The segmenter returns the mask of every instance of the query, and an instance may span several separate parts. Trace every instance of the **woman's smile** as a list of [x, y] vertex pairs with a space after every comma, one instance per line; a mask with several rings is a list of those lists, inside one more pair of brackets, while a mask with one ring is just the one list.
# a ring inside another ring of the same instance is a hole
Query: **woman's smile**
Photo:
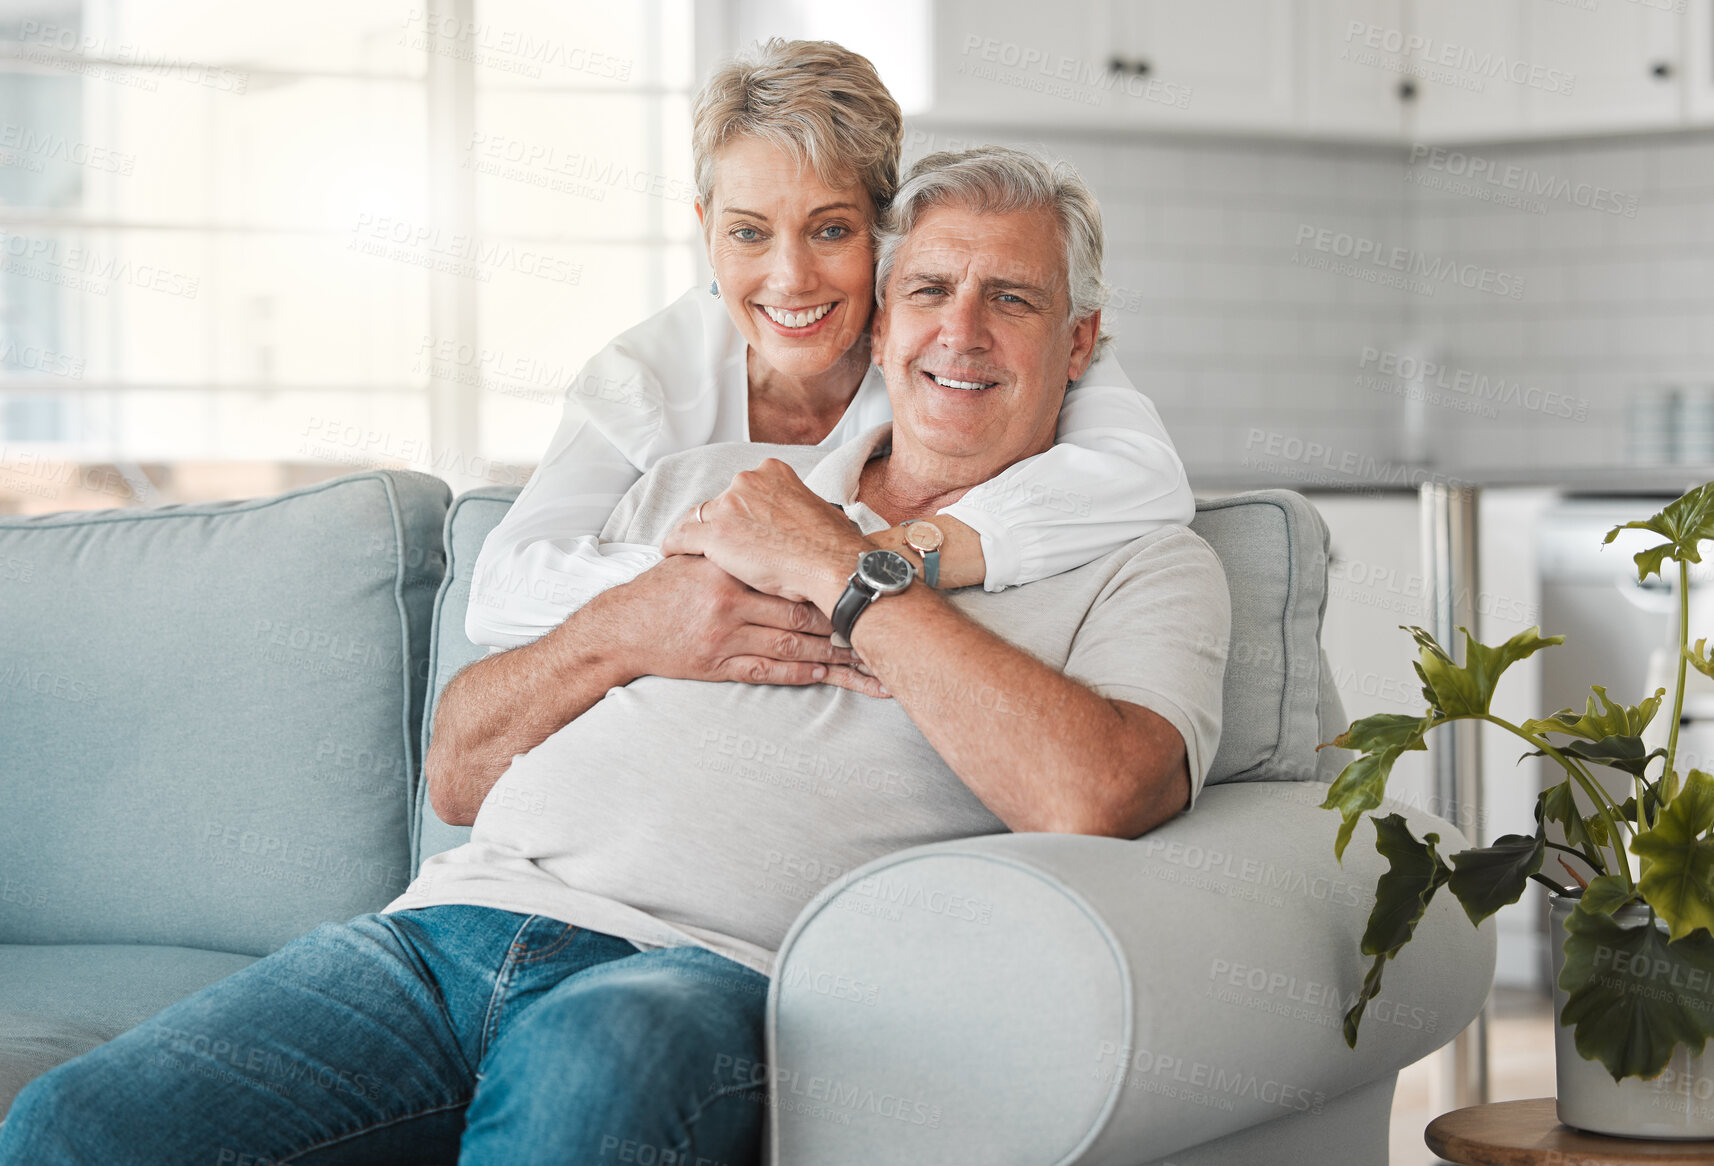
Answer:
[[755, 305], [777, 334], [789, 337], [806, 337], [817, 333], [829, 325], [829, 321], [834, 319], [840, 302], [834, 301], [803, 308], [786, 308], [763, 304]]

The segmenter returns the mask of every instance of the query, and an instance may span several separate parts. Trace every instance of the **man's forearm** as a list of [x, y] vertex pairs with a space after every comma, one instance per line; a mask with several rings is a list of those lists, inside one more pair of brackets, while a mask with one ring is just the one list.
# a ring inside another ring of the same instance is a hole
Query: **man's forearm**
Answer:
[[1090, 833], [1134, 837], [1183, 809], [1189, 790], [1183, 743], [1171, 723], [1140, 707], [1106, 699], [961, 615], [943, 596], [915, 584], [902, 594], [877, 600], [857, 621], [852, 636], [855, 649], [961, 780], [1012, 830]]
[[604, 592], [536, 642], [478, 660], [461, 671], [445, 688], [437, 705], [425, 773], [436, 814], [452, 825], [470, 825], [490, 789], [517, 755], [529, 751], [597, 703], [608, 690], [634, 679], [622, 660], [623, 641]]

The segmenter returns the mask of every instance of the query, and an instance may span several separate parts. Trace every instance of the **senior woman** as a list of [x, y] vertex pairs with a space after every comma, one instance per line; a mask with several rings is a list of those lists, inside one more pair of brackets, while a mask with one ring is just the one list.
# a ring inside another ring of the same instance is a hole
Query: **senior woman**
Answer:
[[[830, 42], [772, 41], [714, 71], [696, 98], [692, 117], [698, 214], [715, 279], [623, 334], [588, 362], [569, 391], [564, 418], [539, 467], [478, 557], [466, 630], [472, 642], [510, 648], [538, 639], [604, 587], [629, 580], [661, 560], [655, 548], [598, 542], [597, 534], [625, 491], [662, 456], [711, 442], [748, 441], [836, 446], [891, 417], [885, 382], [870, 362], [868, 328], [874, 301], [873, 230], [898, 187], [903, 118], [868, 60]], [[1194, 506], [1183, 468], [1152, 404], [1109, 358], [1097, 360], [1066, 397], [1056, 447], [1016, 465], [926, 522], [895, 530], [879, 541], [916, 559], [930, 585], [998, 590], [1078, 567], [1163, 524], [1189, 522]], [[664, 651], [648, 670], [702, 679], [766, 676], [771, 683], [808, 683], [814, 663], [827, 663], [827, 681], [878, 694], [876, 685], [847, 666], [852, 656], [821, 641], [792, 661], [770, 659], [764, 646], [780, 637], [757, 632], [725, 676], [679, 665]], [[662, 640], [738, 640], [731, 628], [689, 629], [662, 616]], [[749, 611], [759, 629], [803, 627], [775, 606]], [[678, 567], [673, 587], [712, 586], [708, 573]], [[656, 612], [707, 612], [709, 604], [651, 604]], [[950, 389], [980, 393], [986, 386], [943, 382]]]

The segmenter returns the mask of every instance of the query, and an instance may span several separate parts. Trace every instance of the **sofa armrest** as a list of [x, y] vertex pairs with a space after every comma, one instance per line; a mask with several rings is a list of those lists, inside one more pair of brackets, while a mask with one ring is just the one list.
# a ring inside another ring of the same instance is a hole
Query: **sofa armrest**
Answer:
[[[1195, 810], [1134, 841], [1059, 834], [1003, 834], [916, 847], [873, 861], [826, 888], [801, 914], [782, 944], [768, 1003], [768, 1047], [774, 1087], [770, 1161], [860, 1166], [886, 1161], [1136, 1164], [1290, 1113], [1318, 1113], [1328, 1100], [1393, 1073], [1451, 1040], [1481, 1009], [1492, 982], [1493, 926], [1473, 927], [1449, 894], [1437, 896], [1414, 941], [1388, 969], [1381, 997], [1369, 1007], [1355, 1052], [1344, 1045], [1340, 1023], [1367, 970], [1357, 948], [1384, 863], [1363, 826], [1339, 866], [1331, 850], [1338, 815], [1316, 808], [1327, 788], [1319, 783], [1248, 783], [1208, 788]], [[1439, 831], [1443, 851], [1459, 849], [1461, 835], [1443, 820], [1401, 809], [1416, 832]]]

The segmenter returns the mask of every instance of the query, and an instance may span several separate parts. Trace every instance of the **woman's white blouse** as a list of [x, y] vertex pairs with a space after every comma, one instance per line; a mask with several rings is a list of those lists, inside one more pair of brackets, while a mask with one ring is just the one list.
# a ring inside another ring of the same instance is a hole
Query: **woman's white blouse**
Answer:
[[[588, 362], [568, 390], [564, 415], [542, 461], [504, 518], [485, 539], [475, 571], [465, 627], [471, 642], [497, 647], [516, 647], [542, 636], [603, 589], [628, 581], [661, 558], [656, 547], [598, 541], [598, 534], [628, 488], [666, 454], [717, 442], [748, 441], [747, 344], [721, 303], [699, 287], [621, 335]], [[1110, 358], [1102, 358], [1067, 392], [1053, 448], [1015, 464], [942, 511], [978, 531], [986, 563], [985, 589], [996, 591], [1078, 567], [1163, 525], [1189, 523], [1195, 507], [1182, 464], [1153, 405]], [[871, 366], [842, 418], [818, 445], [832, 449], [892, 417], [881, 371]]]

